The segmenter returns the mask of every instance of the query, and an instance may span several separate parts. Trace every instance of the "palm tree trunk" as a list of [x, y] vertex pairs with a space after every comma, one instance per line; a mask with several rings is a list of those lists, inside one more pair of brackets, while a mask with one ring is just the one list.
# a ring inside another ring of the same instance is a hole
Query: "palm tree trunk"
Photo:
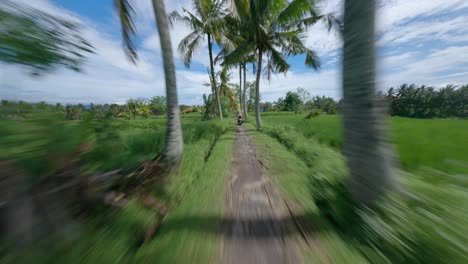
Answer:
[[220, 119], [223, 119], [222, 107], [221, 106], [219, 95], [216, 83], [215, 75], [214, 70], [214, 66], [212, 52], [212, 48], [211, 35], [209, 34], [207, 34], [208, 42], [209, 55], [210, 63], [210, 69], [212, 80], [212, 88], [214, 91], [215, 98], [217, 102], [218, 110], [219, 115]]
[[165, 76], [166, 86], [167, 120], [167, 126], [165, 147], [161, 160], [172, 168], [178, 168], [179, 165], [182, 158], [183, 148], [183, 141], [179, 107], [178, 102], [176, 79], [175, 68], [173, 58], [173, 53], [171, 44], [167, 14], [165, 9], [164, 0], [152, 0], [154, 12], [156, 19], [160, 40], [163, 58]]
[[375, 0], [346, 0], [345, 5], [344, 36], [343, 83], [344, 149], [351, 178], [350, 186], [352, 195], [356, 202], [366, 205], [371, 204], [383, 195], [385, 190], [391, 186], [393, 173], [393, 152], [387, 141], [384, 116], [376, 97], [375, 78], [376, 65], [375, 52]]
[[262, 127], [262, 123], [260, 115], [260, 95], [259, 91], [260, 81], [262, 66], [262, 60], [263, 52], [260, 48], [258, 56], [258, 65], [257, 69], [255, 93], [256, 93], [255, 100], [255, 109], [256, 121], [257, 129], [261, 129]]
[[243, 88], [244, 86], [243, 95], [243, 100], [244, 116], [246, 120], [248, 117], [248, 109], [246, 97], [247, 86], [246, 77], [246, 64], [244, 61], [243, 66]]
[[239, 109], [243, 114], [244, 110], [243, 107], [242, 94], [242, 63], [239, 63]]

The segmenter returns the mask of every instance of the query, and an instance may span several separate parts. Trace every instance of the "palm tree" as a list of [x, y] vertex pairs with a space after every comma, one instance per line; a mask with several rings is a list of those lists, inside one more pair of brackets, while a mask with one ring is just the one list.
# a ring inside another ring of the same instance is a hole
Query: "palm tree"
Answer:
[[240, 63], [238, 68], [239, 70], [239, 109], [243, 113], [245, 117], [245, 114], [243, 106], [243, 100], [242, 83], [242, 66]]
[[248, 41], [248, 36], [247, 31], [244, 27], [246, 25], [242, 23], [233, 16], [225, 16], [224, 18], [225, 20], [221, 35], [223, 38], [222, 45], [222, 49], [215, 59], [215, 62], [222, 61], [223, 68], [229, 68], [232, 66], [237, 66], [239, 70], [239, 87], [240, 91], [239, 96], [239, 102], [241, 110], [244, 114], [244, 117], [247, 118], [248, 114], [246, 108], [246, 67], [247, 63], [255, 63], [255, 58], [252, 53], [241, 60], [241, 61], [234, 65], [231, 65], [222, 60], [224, 60], [225, 56], [233, 51], [238, 47], [244, 44]]
[[281, 0], [233, 0], [231, 4], [234, 19], [238, 21], [239, 26], [245, 34], [245, 40], [236, 48], [225, 57], [225, 64], [232, 65], [237, 64], [253, 54], [255, 55], [257, 67], [255, 89], [255, 110], [257, 129], [261, 129], [262, 125], [260, 114], [260, 79], [262, 71], [265, 71], [268, 81], [273, 73], [286, 73], [290, 66], [286, 60], [287, 56], [302, 54], [306, 54], [305, 64], [315, 69], [320, 68], [320, 64], [319, 59], [316, 53], [305, 46], [303, 42], [305, 28], [321, 20], [325, 20], [331, 24], [335, 19], [330, 15], [319, 15], [316, 11], [314, 3], [308, 0], [295, 0], [291, 1]]
[[376, 201], [390, 185], [392, 181], [392, 151], [386, 141], [384, 120], [375, 95], [375, 70], [376, 66], [375, 55], [375, 0], [345, 0], [344, 30], [343, 87], [344, 150], [351, 177], [350, 189], [355, 201], [364, 205], [368, 205]]
[[[152, 0], [154, 13], [156, 18], [156, 22], [160, 38], [161, 48], [163, 57], [166, 86], [167, 123], [166, 140], [164, 150], [159, 160], [170, 169], [177, 169], [182, 158], [183, 148], [183, 144], [182, 131], [180, 117], [180, 111], [178, 103], [175, 68], [169, 30], [169, 21], [165, 9], [164, 0]], [[134, 12], [128, 0], [114, 0], [118, 11], [122, 27], [122, 33], [126, 52], [129, 58], [134, 62], [137, 58], [137, 54], [133, 39], [135, 32], [135, 28], [132, 19]]]
[[228, 72], [228, 68], [224, 67], [222, 69], [217, 75], [219, 75], [220, 83], [216, 85], [219, 87], [219, 94], [225, 98], [229, 100], [230, 105], [230, 109], [236, 109], [237, 105], [234, 91], [229, 87], [233, 85], [229, 83], [229, 82], [231, 78], [231, 74]]
[[193, 31], [183, 39], [181, 41], [178, 46], [178, 50], [184, 60], [184, 65], [189, 68], [193, 54], [199, 47], [206, 36], [208, 44], [209, 59], [212, 89], [212, 92], [216, 98], [220, 119], [222, 119], [223, 115], [218, 91], [215, 80], [213, 53], [213, 42], [216, 40], [221, 43], [221, 38], [220, 34], [224, 21], [223, 0], [193, 0], [192, 2], [196, 15], [183, 8], [183, 14], [179, 14], [176, 10], [169, 15], [170, 21], [182, 22]]

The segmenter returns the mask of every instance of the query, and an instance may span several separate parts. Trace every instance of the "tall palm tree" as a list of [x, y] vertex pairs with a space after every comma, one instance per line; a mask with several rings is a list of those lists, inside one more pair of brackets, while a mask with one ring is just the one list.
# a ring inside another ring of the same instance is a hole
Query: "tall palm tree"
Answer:
[[[239, 109], [243, 114], [244, 112], [243, 101], [242, 78], [242, 64], [239, 64], [238, 68], [239, 72]], [[245, 117], [245, 114], [244, 115]]]
[[184, 38], [181, 41], [178, 46], [178, 51], [184, 59], [184, 65], [189, 68], [193, 54], [200, 46], [206, 37], [208, 44], [209, 59], [212, 89], [212, 92], [216, 98], [220, 119], [222, 119], [223, 115], [219, 96], [218, 95], [218, 88], [216, 85], [215, 78], [213, 54], [213, 47], [214, 41], [221, 42], [220, 32], [224, 22], [223, 0], [193, 0], [192, 2], [195, 14], [183, 8], [183, 14], [180, 14], [176, 11], [172, 12], [169, 17], [171, 21], [183, 23], [193, 31]]
[[247, 120], [248, 116], [248, 113], [246, 95], [247, 88], [246, 73], [246, 62], [245, 62], [243, 63], [242, 63], [243, 81], [242, 101], [242, 105], [244, 114], [244, 116]]
[[243, 58], [237, 63], [233, 65], [226, 63], [226, 61], [223, 61], [225, 56], [234, 51], [235, 49], [249, 41], [248, 35], [248, 31], [245, 23], [242, 23], [238, 18], [230, 15], [224, 17], [224, 21], [225, 20], [221, 35], [223, 40], [221, 43], [222, 49], [220, 53], [216, 57], [215, 61], [222, 61], [223, 68], [229, 68], [233, 66], [237, 66], [239, 70], [239, 85], [240, 89], [239, 100], [241, 110], [244, 114], [244, 118], [248, 118], [248, 114], [246, 108], [246, 67], [247, 63], [255, 63], [255, 58], [253, 52]]
[[375, 76], [376, 63], [375, 56], [375, 0], [345, 0], [344, 28], [343, 89], [344, 141], [344, 151], [351, 176], [351, 192], [355, 200], [359, 203], [368, 205], [376, 201], [391, 184], [392, 180], [392, 152], [386, 141], [383, 114], [376, 99]]
[[[168, 168], [173, 169], [177, 169], [182, 158], [183, 148], [182, 127], [181, 129], [180, 112], [178, 101], [175, 68], [169, 30], [169, 21], [165, 9], [164, 0], [152, 0], [153, 8], [156, 19], [156, 22], [160, 38], [161, 47], [163, 58], [166, 86], [167, 121], [166, 140], [164, 150], [159, 160]], [[135, 14], [128, 0], [114, 0], [115, 5], [119, 15], [122, 27], [122, 32], [125, 50], [131, 61], [135, 62], [137, 59], [137, 52], [133, 39], [135, 35], [135, 29], [132, 17]]]
[[153, 7], [160, 39], [163, 58], [166, 83], [167, 125], [167, 133], [166, 142], [164, 150], [163, 161], [171, 165], [179, 165], [182, 157], [183, 147], [183, 141], [180, 117], [180, 110], [178, 102], [175, 67], [173, 59], [173, 55], [169, 30], [169, 21], [165, 9], [164, 0], [153, 0]]
[[320, 68], [320, 64], [319, 59], [316, 53], [305, 46], [303, 42], [305, 28], [321, 20], [325, 20], [330, 23], [335, 21], [331, 15], [321, 15], [316, 12], [315, 2], [308, 0], [295, 0], [291, 1], [283, 0], [232, 0], [230, 6], [233, 10], [233, 17], [237, 20], [245, 34], [245, 41], [236, 48], [225, 57], [225, 63], [230, 65], [238, 63], [254, 53], [257, 67], [255, 89], [255, 110], [257, 129], [262, 128], [262, 123], [260, 115], [260, 80], [262, 71], [264, 71], [269, 81], [272, 73], [286, 73], [290, 66], [286, 60], [287, 56], [302, 54], [306, 54], [305, 64], [315, 69]]

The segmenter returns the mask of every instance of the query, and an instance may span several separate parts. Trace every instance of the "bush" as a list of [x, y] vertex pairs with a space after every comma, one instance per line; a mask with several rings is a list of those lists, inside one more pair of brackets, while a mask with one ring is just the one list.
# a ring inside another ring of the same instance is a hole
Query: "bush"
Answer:
[[310, 119], [316, 117], [320, 115], [320, 112], [316, 110], [314, 110], [310, 112], [309, 113], [305, 118], [306, 119]]

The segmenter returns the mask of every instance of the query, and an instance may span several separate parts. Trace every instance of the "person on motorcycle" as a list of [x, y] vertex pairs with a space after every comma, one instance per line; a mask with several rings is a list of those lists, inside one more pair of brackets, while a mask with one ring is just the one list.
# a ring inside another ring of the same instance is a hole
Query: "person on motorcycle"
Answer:
[[243, 117], [241, 112], [239, 110], [238, 113], [238, 118], [237, 119], [238, 125], [242, 125], [243, 121]]

